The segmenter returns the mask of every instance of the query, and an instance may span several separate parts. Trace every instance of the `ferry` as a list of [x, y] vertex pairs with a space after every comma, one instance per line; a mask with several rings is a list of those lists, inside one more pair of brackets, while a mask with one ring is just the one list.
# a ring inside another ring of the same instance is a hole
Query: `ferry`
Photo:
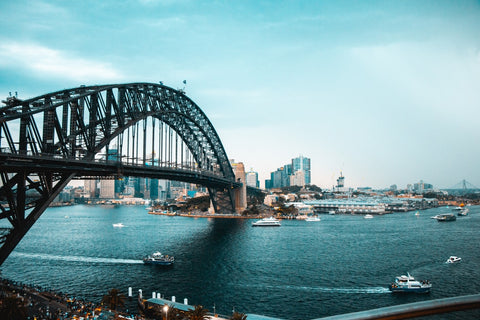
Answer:
[[164, 255], [160, 252], [156, 252], [151, 255], [148, 256], [143, 259], [144, 264], [148, 264], [159, 265], [168, 266], [173, 264], [174, 262], [174, 257], [172, 256]]
[[439, 222], [443, 222], [454, 221], [456, 220], [456, 216], [453, 214], [441, 214], [436, 216], [435, 215], [435, 219]]
[[273, 217], [267, 217], [269, 218], [264, 218], [253, 223], [252, 224], [253, 227], [266, 227], [270, 226], [274, 227], [281, 226], [280, 221], [276, 219]]
[[407, 293], [411, 292], [418, 293], [429, 293], [432, 286], [428, 280], [420, 280], [420, 281], [413, 279], [415, 278], [408, 273], [407, 272], [407, 276], [403, 275], [396, 277], [393, 283], [389, 286], [389, 290], [393, 293]]

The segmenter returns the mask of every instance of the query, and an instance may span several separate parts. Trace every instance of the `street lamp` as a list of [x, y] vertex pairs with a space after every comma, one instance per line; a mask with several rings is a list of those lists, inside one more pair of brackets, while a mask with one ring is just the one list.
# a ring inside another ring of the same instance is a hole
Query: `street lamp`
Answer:
[[165, 313], [165, 319], [168, 320], [168, 309], [169, 309], [168, 305], [164, 305], [163, 309]]

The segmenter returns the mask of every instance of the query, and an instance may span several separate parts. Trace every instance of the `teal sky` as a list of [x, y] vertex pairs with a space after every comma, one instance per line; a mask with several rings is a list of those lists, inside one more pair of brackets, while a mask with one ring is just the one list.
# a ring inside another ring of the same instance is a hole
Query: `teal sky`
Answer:
[[151, 0], [125, 1], [0, 1], [0, 98], [18, 90], [19, 98], [29, 98], [65, 88], [95, 84], [162, 81], [173, 88], [183, 88], [182, 80], [187, 80], [186, 93], [202, 108], [214, 125], [230, 158], [243, 162], [246, 168], [259, 172], [262, 186], [269, 174], [301, 154], [312, 159], [312, 183], [330, 188], [341, 170], [346, 177], [346, 186], [387, 187], [395, 183], [400, 187], [423, 180], [437, 187], [450, 187], [465, 179], [476, 186], [480, 185], [480, 1], [236, 1]]

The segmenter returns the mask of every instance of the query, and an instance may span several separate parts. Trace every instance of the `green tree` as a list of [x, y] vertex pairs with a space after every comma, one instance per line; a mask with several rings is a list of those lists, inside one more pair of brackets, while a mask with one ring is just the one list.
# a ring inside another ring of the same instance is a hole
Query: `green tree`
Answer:
[[191, 309], [187, 311], [187, 315], [188, 319], [193, 320], [204, 320], [208, 318], [207, 314], [209, 310], [200, 305], [195, 305], [194, 309]]
[[0, 319], [22, 320], [27, 318], [27, 309], [24, 305], [23, 301], [19, 298], [13, 295], [11, 296], [5, 297], [0, 300]]
[[125, 302], [125, 295], [121, 294], [118, 289], [112, 288], [109, 292], [109, 293], [102, 298], [101, 302], [106, 305], [112, 310], [117, 310], [117, 308], [122, 307], [124, 306]]
[[247, 315], [243, 313], [241, 313], [234, 311], [232, 315], [229, 319], [230, 320], [245, 320], [247, 319]]

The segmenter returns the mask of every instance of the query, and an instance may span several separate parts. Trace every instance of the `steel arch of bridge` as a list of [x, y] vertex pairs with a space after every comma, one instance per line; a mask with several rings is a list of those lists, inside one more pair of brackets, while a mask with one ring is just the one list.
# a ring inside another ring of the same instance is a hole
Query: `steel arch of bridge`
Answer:
[[[207, 187], [215, 210], [235, 212], [235, 198], [232, 191], [242, 185], [236, 180], [231, 165], [219, 137], [210, 121], [199, 107], [181, 91], [160, 84], [144, 83], [132, 83], [81, 87], [54, 92], [26, 100], [8, 97], [0, 109], [0, 221], [8, 221], [11, 226], [0, 229], [0, 266], [30, 228], [72, 178], [112, 176], [137, 176], [197, 183]], [[115, 149], [109, 145], [116, 141]], [[150, 159], [146, 154], [151, 149]], [[159, 146], [155, 150], [156, 140]]]

